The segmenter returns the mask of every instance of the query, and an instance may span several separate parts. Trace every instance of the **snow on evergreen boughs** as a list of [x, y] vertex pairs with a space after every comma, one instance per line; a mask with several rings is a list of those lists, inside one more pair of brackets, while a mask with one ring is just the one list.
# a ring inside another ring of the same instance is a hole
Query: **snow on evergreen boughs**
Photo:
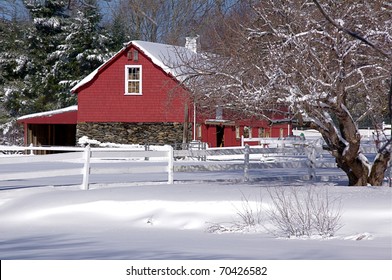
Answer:
[[60, 30], [61, 26], [60, 20], [58, 18], [52, 17], [48, 19], [46, 18], [35, 18], [34, 21], [33, 21], [36, 26], [40, 26], [50, 28], [54, 30]]
[[[13, 143], [11, 129], [4, 126], [5, 123], [10, 123], [11, 119], [23, 115], [43, 111], [48, 111], [72, 105], [76, 103], [75, 95], [70, 94], [70, 89], [80, 80], [96, 68], [112, 55], [109, 50], [111, 43], [111, 37], [100, 25], [99, 9], [93, 7], [98, 3], [94, 0], [75, 1], [69, 6], [69, 1], [63, 0], [39, 1], [23, 0], [23, 4], [28, 10], [30, 21], [0, 21], [0, 113], [1, 122], [0, 143]], [[3, 134], [4, 128], [7, 133]]]

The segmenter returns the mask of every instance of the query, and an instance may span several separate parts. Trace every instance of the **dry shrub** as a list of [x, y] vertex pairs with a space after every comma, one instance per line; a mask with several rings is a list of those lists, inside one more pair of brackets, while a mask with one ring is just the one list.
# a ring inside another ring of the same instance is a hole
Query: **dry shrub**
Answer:
[[263, 228], [274, 235], [281, 237], [308, 237], [317, 235], [326, 238], [334, 236], [337, 231], [343, 226], [340, 224], [341, 212], [341, 200], [337, 198], [332, 198], [327, 189], [321, 190], [315, 187], [275, 187], [267, 189], [271, 202], [269, 207], [263, 206], [261, 197], [257, 200], [252, 202], [249, 198], [242, 193], [241, 206], [240, 208], [235, 207], [238, 220], [230, 223], [220, 223], [212, 224], [206, 231], [215, 233], [248, 231], [253, 228]]
[[320, 190], [314, 187], [301, 188], [297, 187], [281, 187], [279, 188], [269, 188], [268, 190], [272, 203], [271, 208], [267, 210], [267, 214], [271, 222], [275, 229], [273, 233], [280, 236], [292, 237], [309, 236], [318, 235], [322, 237], [331, 237], [343, 226], [340, 224], [341, 212], [341, 199], [332, 198], [328, 192], [328, 189]]

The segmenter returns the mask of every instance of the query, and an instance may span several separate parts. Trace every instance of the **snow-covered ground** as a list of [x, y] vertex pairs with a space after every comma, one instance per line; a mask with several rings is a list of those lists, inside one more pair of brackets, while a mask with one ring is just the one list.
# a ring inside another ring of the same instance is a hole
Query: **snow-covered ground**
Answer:
[[[183, 173], [181, 179], [184, 183], [169, 185], [124, 185], [116, 187], [97, 187], [84, 192], [75, 186], [68, 186], [65, 180], [63, 186], [50, 187], [38, 187], [36, 182], [12, 182], [12, 188], [0, 187], [0, 259], [167, 259], [258, 259], [281, 260], [299, 259], [306, 260], [330, 259], [335, 260], [348, 259], [355, 260], [359, 259], [392, 260], [392, 187], [348, 187], [342, 181], [317, 182], [313, 183], [283, 176], [293, 170], [280, 169], [283, 180], [264, 179], [259, 182], [239, 183], [230, 180], [237, 171], [228, 171], [221, 174], [218, 181], [214, 181], [213, 173], [203, 182], [207, 173]], [[325, 193], [326, 189], [331, 199], [338, 199], [341, 204], [341, 227], [332, 238], [313, 237], [293, 238], [279, 237], [271, 233], [271, 221], [266, 212], [272, 205], [269, 188], [276, 190], [293, 187], [304, 193], [310, 188]], [[247, 206], [260, 213], [261, 223], [254, 227], [242, 227], [239, 213], [244, 212]], [[249, 204], [244, 204], [244, 199], [248, 200]], [[220, 228], [227, 230], [211, 230]]]

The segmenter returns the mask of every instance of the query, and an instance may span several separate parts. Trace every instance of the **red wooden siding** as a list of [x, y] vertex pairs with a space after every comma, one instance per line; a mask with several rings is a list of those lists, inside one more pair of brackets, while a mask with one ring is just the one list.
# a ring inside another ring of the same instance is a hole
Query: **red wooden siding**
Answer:
[[[79, 109], [78, 118], [78, 122], [184, 122], [184, 104], [183, 100], [184, 92], [178, 85], [176, 81], [157, 66], [144, 54], [140, 50], [138, 62], [128, 58], [126, 50], [100, 71], [93, 81], [82, 87], [78, 94], [78, 103]], [[125, 91], [125, 65], [142, 65], [142, 95], [124, 95]], [[133, 52], [134, 48], [133, 45], [130, 50]]]
[[[264, 128], [265, 132], [264, 137], [268, 137], [276, 138], [281, 137], [281, 128], [283, 131], [283, 137], [287, 137], [289, 134], [287, 125], [278, 125], [270, 126], [265, 122], [260, 121], [258, 125], [253, 123], [252, 132], [252, 137], [255, 138], [263, 137], [264, 136], [259, 136], [259, 128]], [[244, 135], [244, 124], [239, 125], [233, 126], [224, 126], [223, 144], [227, 147], [232, 146], [241, 146], [241, 136]], [[196, 139], [208, 143], [209, 147], [218, 147], [217, 138], [217, 125], [208, 125], [204, 124], [202, 127], [202, 134], [201, 138]], [[236, 131], [236, 126], [238, 126], [240, 131], [239, 138], [237, 138]], [[247, 144], [252, 145], [258, 145], [258, 142], [247, 142]]]
[[[223, 110], [223, 115], [221, 116], [224, 121], [221, 122], [211, 115], [207, 116], [199, 112], [197, 118], [197, 122], [201, 127], [201, 136], [196, 139], [197, 140], [208, 143], [209, 147], [219, 147], [217, 132], [217, 126], [222, 125], [224, 129], [223, 138], [223, 145], [227, 147], [232, 146], [241, 146], [241, 136], [245, 135], [244, 130], [245, 127], [250, 127], [252, 131], [251, 135], [253, 138], [266, 137], [271, 137], [275, 138], [282, 137], [287, 137], [290, 133], [288, 124], [274, 124], [272, 127], [269, 122], [265, 120], [244, 118], [242, 120], [238, 114], [231, 113], [227, 110]], [[276, 114], [271, 114], [270, 119], [281, 119], [285, 116]], [[264, 129], [264, 135], [259, 135], [259, 129]], [[258, 142], [246, 142], [250, 145], [258, 145]], [[236, 133], [236, 129], [240, 129], [238, 135]]]

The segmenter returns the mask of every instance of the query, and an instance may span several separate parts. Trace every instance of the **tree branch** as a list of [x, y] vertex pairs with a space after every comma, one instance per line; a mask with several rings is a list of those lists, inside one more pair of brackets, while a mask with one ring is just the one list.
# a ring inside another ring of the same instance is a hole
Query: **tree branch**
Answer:
[[321, 6], [318, 1], [319, 0], [313, 0], [314, 4], [316, 5], [318, 9], [329, 22], [339, 30], [357, 39], [370, 46], [375, 50], [386, 58], [390, 59], [391, 55], [385, 52], [374, 44], [362, 36], [350, 30], [345, 28], [340, 25], [329, 16]]
[[[314, 3], [318, 9], [328, 21], [329, 22], [339, 30], [368, 45], [384, 57], [390, 60], [391, 59], [391, 55], [385, 52], [376, 45], [371, 42], [360, 35], [356, 33], [341, 26], [328, 15], [317, 0], [313, 0]], [[388, 95], [389, 118], [390, 123], [392, 123], [392, 72], [391, 70], [390, 85]], [[392, 135], [391, 138], [379, 149], [379, 153], [381, 153], [387, 149], [388, 147], [392, 142]]]

